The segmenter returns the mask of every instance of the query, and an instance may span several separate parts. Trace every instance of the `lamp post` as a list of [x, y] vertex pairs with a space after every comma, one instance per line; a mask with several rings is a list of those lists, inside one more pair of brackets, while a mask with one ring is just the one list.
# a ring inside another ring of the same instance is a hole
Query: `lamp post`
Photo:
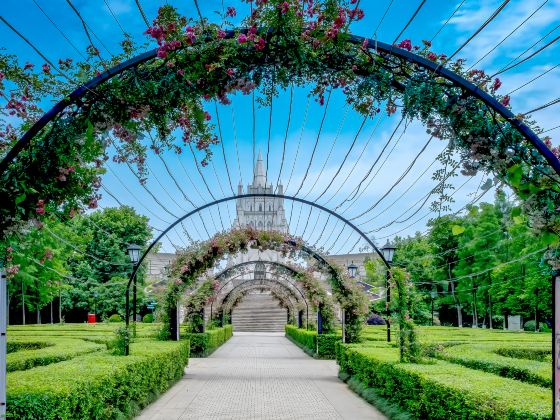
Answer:
[[433, 327], [434, 323], [434, 301], [437, 296], [437, 292], [436, 290], [432, 290], [430, 293], [431, 297], [431, 324]]
[[[133, 267], [134, 272], [139, 260], [140, 253], [141, 247], [135, 244], [128, 244], [127, 251]], [[136, 323], [137, 301], [137, 288], [136, 275], [134, 275], [133, 284], [133, 329], [134, 337], [136, 334]], [[128, 330], [130, 314], [129, 307], [129, 289], [127, 289], [126, 298], [126, 326]], [[125, 353], [128, 355], [128, 345]]]
[[396, 247], [387, 240], [386, 244], [380, 249], [388, 265], [386, 273], [386, 308], [387, 338], [387, 342], [391, 342], [390, 323], [390, 311], [389, 307], [390, 303], [390, 287], [389, 282], [391, 274], [390, 271], [390, 265], [391, 265]]

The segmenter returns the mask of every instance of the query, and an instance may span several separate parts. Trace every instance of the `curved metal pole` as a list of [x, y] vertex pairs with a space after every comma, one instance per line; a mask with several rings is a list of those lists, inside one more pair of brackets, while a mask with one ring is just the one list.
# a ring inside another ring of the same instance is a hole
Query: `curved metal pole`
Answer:
[[[160, 233], [152, 242], [144, 252], [139, 260], [139, 262], [132, 274], [129, 280], [129, 286], [132, 280], [132, 275], [135, 275], [140, 265], [155, 245], [172, 229], [179, 223], [205, 209], [219, 204], [225, 202], [242, 198], [265, 197], [275, 197], [300, 202], [314, 207], [326, 212], [342, 221], [348, 225], [362, 237], [374, 250], [387, 268], [391, 268], [383, 255], [373, 242], [365, 233], [344, 217], [337, 213], [319, 204], [297, 197], [280, 194], [256, 193], [249, 194], [241, 194], [220, 199], [207, 203], [192, 210], [179, 218]], [[315, 251], [304, 245], [298, 244], [292, 239], [286, 242], [295, 247], [299, 246], [305, 251], [311, 254], [318, 261], [328, 266], [334, 271], [333, 266], [323, 257]]]
[[[240, 287], [251, 283], [257, 281], [261, 281], [262, 279], [257, 280], [255, 279], [249, 279], [242, 282], [236, 286], [229, 292], [228, 293], [223, 300], [222, 303], [226, 302], [230, 295]], [[273, 283], [277, 283], [281, 285], [287, 289], [287, 290], [291, 290], [280, 282], [270, 279], [263, 279], [266, 281]], [[255, 288], [258, 288], [259, 286], [258, 284], [254, 284]], [[307, 302], [304, 297], [304, 303], [305, 301], [307, 307]], [[266, 286], [260, 285], [264, 287]]]
[[[307, 311], [307, 315], [309, 312], [309, 306], [306, 298], [303, 292], [286, 277], [285, 276], [285, 280], [300, 293], [306, 306]], [[233, 277], [230, 279], [219, 288], [216, 293], [217, 297], [221, 291], [226, 285], [230, 283], [234, 280], [245, 274], [246, 273], [243, 273]], [[213, 309], [213, 305], [214, 301], [212, 301], [211, 304], [211, 316], [212, 318]], [[268, 271], [265, 273], [273, 274], [275, 273], [269, 272]], [[297, 271], [293, 270], [294, 273], [297, 273]], [[246, 265], [248, 265], [244, 263], [242, 263], [240, 264]], [[280, 263], [278, 263], [278, 265], [283, 265]], [[268, 280], [272, 281], [273, 280], [267, 279]], [[223, 303], [224, 299], [222, 299]]]
[[[393, 45], [368, 38], [355, 35], [349, 35], [348, 42], [357, 45], [365, 45], [368, 49], [383, 53], [403, 59], [424, 68], [462, 88], [494, 110], [508, 121], [523, 136], [529, 141], [554, 169], [560, 176], [560, 161], [533, 131], [522, 121], [516, 118], [514, 114], [492, 96], [454, 72], [438, 64], [419, 55]], [[157, 49], [153, 49], [130, 59], [102, 73], [79, 87], [58, 103], [40, 118], [16, 143], [0, 163], [0, 173], [4, 172], [10, 163], [31, 141], [43, 128], [68, 106], [78, 101], [85, 93], [94, 89], [119, 74], [138, 65], [157, 57]], [[235, 37], [236, 30], [228, 30], [225, 35], [227, 39]], [[239, 32], [246, 33], [248, 29], [244, 28]]]

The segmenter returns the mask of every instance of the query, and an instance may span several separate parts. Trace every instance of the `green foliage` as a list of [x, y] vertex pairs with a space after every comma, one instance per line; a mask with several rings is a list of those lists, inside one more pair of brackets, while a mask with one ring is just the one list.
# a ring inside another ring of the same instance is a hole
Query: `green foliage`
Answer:
[[28, 341], [19, 342], [19, 341], [13, 342], [15, 341], [7, 341], [7, 354], [11, 353], [24, 350], [35, 350], [40, 349], [53, 345], [46, 342]]
[[113, 314], [108, 318], [108, 322], [113, 323], [118, 323], [123, 322], [123, 318], [118, 314]]
[[285, 325], [285, 332], [286, 336], [302, 348], [308, 353], [320, 358], [329, 359], [334, 359], [336, 354], [336, 344], [341, 341], [341, 336], [337, 334], [319, 334], [315, 331], [300, 329], [292, 325]]
[[20, 350], [8, 354], [6, 362], [8, 372], [31, 369], [37, 366], [43, 366], [71, 359], [78, 356], [103, 350], [106, 346], [92, 342], [85, 341], [81, 339], [71, 338], [40, 337], [44, 341], [39, 343], [20, 337], [15, 337], [16, 341], [12, 341], [10, 346], [18, 348]]
[[409, 274], [400, 268], [396, 267], [391, 270], [390, 287], [396, 291], [398, 295], [392, 297], [396, 300], [396, 313], [399, 330], [399, 337], [400, 362], [417, 362], [420, 355], [420, 350], [416, 339], [416, 335], [414, 323], [411, 317], [412, 307], [411, 289], [413, 287], [409, 281]]
[[168, 389], [171, 384], [181, 377], [189, 355], [189, 341], [173, 342], [141, 341], [131, 345], [131, 356], [123, 357], [113, 356], [103, 352], [82, 356], [66, 361], [8, 375], [8, 418], [19, 419], [57, 419], [96, 418], [113, 419], [132, 418], [137, 414], [138, 410], [154, 400], [158, 395]]
[[[543, 362], [534, 360], [530, 360], [507, 357], [499, 354], [497, 348], [503, 344], [480, 343], [482, 344], [466, 344], [446, 347], [434, 353], [435, 357], [474, 369], [483, 371], [529, 383], [549, 388], [552, 387], [552, 374], [549, 362]], [[537, 350], [525, 347], [512, 347], [516, 350], [508, 351], [501, 347], [502, 351], [510, 355], [518, 355], [520, 351], [528, 353]]]
[[107, 343], [107, 349], [110, 350], [113, 355], [126, 355], [126, 347], [132, 343], [131, 331], [127, 328], [125, 326], [121, 326], [114, 331], [115, 338]]
[[184, 334], [191, 344], [190, 352], [193, 357], [206, 357], [212, 353], [224, 343], [232, 337], [233, 333], [233, 325], [225, 325], [225, 326], [208, 330], [203, 333], [193, 333], [187, 332]]
[[396, 403], [416, 417], [435, 419], [466, 418], [551, 419], [552, 403], [551, 392], [547, 389], [471, 369], [444, 361], [439, 361], [428, 364], [399, 363], [398, 350], [378, 343], [378, 347], [366, 347], [360, 348], [356, 345], [340, 346], [337, 356], [341, 371], [353, 376], [365, 386], [375, 388], [379, 395]]
[[143, 316], [142, 321], [144, 323], [152, 323], [154, 322], [154, 318], [153, 314], [147, 314]]
[[188, 295], [184, 306], [186, 313], [184, 322], [186, 322], [191, 332], [198, 332], [204, 326], [204, 318], [202, 312], [204, 308], [214, 297], [216, 291], [220, 284], [214, 278], [209, 278], [197, 287], [195, 291]]

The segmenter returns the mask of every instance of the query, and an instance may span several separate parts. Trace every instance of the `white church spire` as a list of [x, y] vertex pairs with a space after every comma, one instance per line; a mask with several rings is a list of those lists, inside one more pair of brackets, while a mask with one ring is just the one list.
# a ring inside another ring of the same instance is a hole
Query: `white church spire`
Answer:
[[266, 177], [265, 172], [261, 151], [259, 150], [258, 156], [254, 171], [253, 187], [266, 187]]

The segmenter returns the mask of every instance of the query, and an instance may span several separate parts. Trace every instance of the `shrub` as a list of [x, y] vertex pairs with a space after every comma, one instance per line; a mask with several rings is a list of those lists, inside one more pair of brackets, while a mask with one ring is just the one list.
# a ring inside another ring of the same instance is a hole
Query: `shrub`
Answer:
[[[21, 350], [8, 354], [6, 362], [7, 371], [11, 372], [31, 369], [38, 366], [43, 366], [71, 359], [78, 356], [102, 350], [106, 347], [99, 344], [78, 339], [66, 338], [49, 338], [43, 343], [30, 343], [25, 341], [11, 344], [11, 346], [21, 345]], [[28, 344], [36, 345], [37, 344], [44, 344], [44, 347], [28, 347]]]
[[223, 327], [210, 329], [203, 333], [186, 333], [185, 336], [191, 341], [191, 355], [195, 357], [205, 357], [209, 355], [229, 339], [233, 334], [233, 325], [226, 325]]
[[530, 320], [525, 322], [523, 327], [525, 331], [535, 331], [536, 325], [535, 320]]
[[342, 336], [335, 334], [319, 334], [315, 331], [300, 329], [292, 325], [286, 325], [285, 330], [286, 336], [302, 348], [308, 353], [317, 357], [328, 359], [334, 359], [336, 355], [336, 344], [342, 340]]
[[32, 341], [28, 342], [15, 342], [9, 341], [11, 342], [7, 342], [7, 353], [11, 353], [24, 350], [35, 350], [47, 347], [54, 344], [43, 342], [36, 342]]
[[152, 313], [144, 315], [144, 316], [142, 320], [143, 323], [153, 323], [154, 321], [154, 317]]
[[374, 387], [381, 396], [399, 404], [403, 408], [418, 418], [442, 419], [493, 418], [524, 419], [552, 419], [552, 399], [550, 390], [541, 387], [478, 371], [443, 361], [437, 361], [431, 364], [399, 363], [398, 350], [388, 346], [360, 348], [352, 345], [340, 345], [337, 357], [341, 371], [353, 376], [367, 387]]
[[168, 342], [146, 341], [132, 344], [130, 356], [124, 357], [113, 356], [105, 352], [82, 356], [54, 365], [41, 367], [8, 375], [7, 417], [15, 419], [58, 419], [62, 420], [77, 419], [113, 419], [132, 418], [138, 410], [152, 401], [160, 393], [168, 389], [170, 385], [182, 376], [189, 354], [189, 343], [185, 340], [178, 342]]
[[541, 362], [546, 362], [550, 363], [552, 360], [552, 353], [551, 348], [538, 348], [516, 347], [500, 347], [495, 350], [495, 353], [499, 355], [516, 359], [524, 359], [533, 360]]
[[108, 322], [115, 322], [115, 323], [119, 322], [123, 322], [123, 321], [122, 317], [118, 314], [113, 314], [108, 318]]
[[116, 337], [112, 340], [107, 343], [107, 349], [111, 351], [111, 354], [116, 355], [126, 355], [126, 349], [127, 345], [130, 345], [131, 341], [131, 335], [130, 330], [123, 326], [118, 328], [114, 332]]

